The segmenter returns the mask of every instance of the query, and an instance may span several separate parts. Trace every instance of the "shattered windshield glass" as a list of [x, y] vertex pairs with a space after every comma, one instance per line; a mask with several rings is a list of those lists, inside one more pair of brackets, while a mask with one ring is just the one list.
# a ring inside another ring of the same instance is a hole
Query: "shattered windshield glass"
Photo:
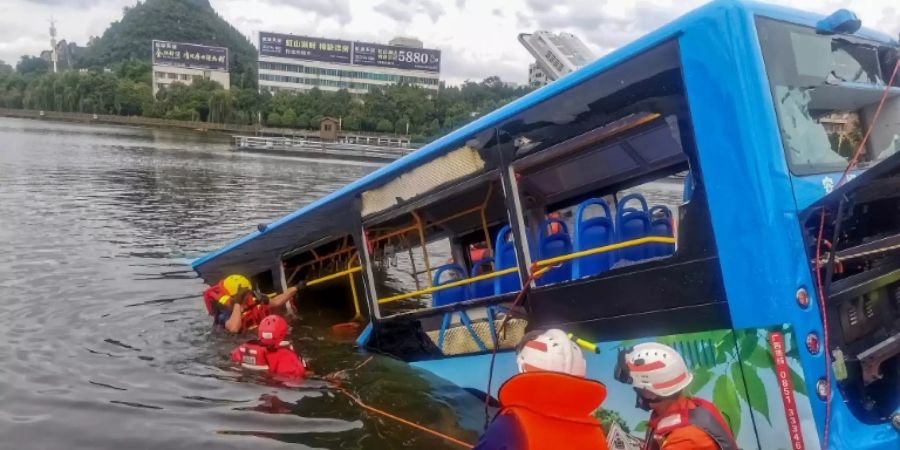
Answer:
[[[900, 51], [895, 47], [850, 36], [817, 34], [815, 29], [758, 17], [757, 27], [787, 158], [793, 172], [801, 175], [843, 170], [862, 140], [883, 94]], [[896, 79], [860, 160], [860, 168], [900, 151], [900, 79]]]

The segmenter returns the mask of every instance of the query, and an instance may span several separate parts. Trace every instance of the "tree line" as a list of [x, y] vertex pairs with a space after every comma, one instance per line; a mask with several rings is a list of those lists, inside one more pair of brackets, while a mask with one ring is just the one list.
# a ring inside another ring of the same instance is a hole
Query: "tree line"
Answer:
[[322, 118], [327, 116], [340, 119], [343, 131], [362, 131], [407, 134], [415, 140], [424, 141], [440, 135], [527, 93], [532, 88], [508, 86], [497, 77], [490, 77], [478, 82], [468, 81], [459, 86], [442, 85], [436, 90], [407, 85], [394, 85], [372, 90], [366, 94], [354, 95], [345, 90], [334, 92], [315, 89], [303, 91], [258, 92], [256, 88], [233, 86], [228, 90], [216, 82], [208, 80], [196, 80], [190, 85], [175, 83], [152, 95], [150, 63], [137, 60], [130, 60], [112, 65], [109, 69], [50, 73], [46, 64], [41, 64], [39, 58], [23, 57], [15, 69], [0, 61], [0, 107], [6, 108], [136, 116], [180, 120], [303, 129], [317, 129]]

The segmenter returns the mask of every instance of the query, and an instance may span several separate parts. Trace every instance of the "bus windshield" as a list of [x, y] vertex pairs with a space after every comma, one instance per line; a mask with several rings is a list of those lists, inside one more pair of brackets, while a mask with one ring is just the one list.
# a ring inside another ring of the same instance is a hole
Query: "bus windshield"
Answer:
[[[884, 92], [899, 53], [897, 47], [846, 35], [824, 35], [811, 28], [765, 18], [758, 18], [756, 24], [788, 163], [793, 173], [803, 175], [843, 170], [859, 145]], [[864, 168], [900, 150], [900, 79], [895, 79], [886, 102], [859, 161], [859, 167]]]

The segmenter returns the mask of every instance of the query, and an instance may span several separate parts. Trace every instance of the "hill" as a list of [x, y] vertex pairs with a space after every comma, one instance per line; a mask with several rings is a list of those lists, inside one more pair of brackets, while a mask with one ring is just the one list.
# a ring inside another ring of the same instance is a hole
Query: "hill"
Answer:
[[230, 69], [232, 85], [246, 87], [255, 87], [257, 52], [248, 39], [215, 12], [208, 0], [147, 0], [124, 9], [124, 15], [120, 21], [113, 22], [100, 38], [91, 43], [79, 61], [79, 66], [90, 68], [106, 67], [131, 59], [149, 61], [151, 56], [151, 43], [152, 39], [175, 41], [227, 47], [231, 56]]

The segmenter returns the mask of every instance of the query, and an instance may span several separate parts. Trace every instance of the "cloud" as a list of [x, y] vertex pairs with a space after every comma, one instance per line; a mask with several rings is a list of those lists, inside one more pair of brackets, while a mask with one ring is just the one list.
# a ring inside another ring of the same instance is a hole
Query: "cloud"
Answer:
[[445, 10], [438, 0], [386, 0], [374, 7], [375, 11], [399, 22], [409, 23], [418, 14], [424, 14], [428, 16], [432, 22], [437, 22], [440, 17], [445, 14]]
[[441, 49], [442, 50], [442, 78], [450, 78], [454, 81], [450, 84], [456, 84], [465, 80], [478, 81], [493, 75], [499, 76], [504, 81], [517, 80], [524, 81], [527, 76], [527, 62], [523, 64], [514, 57], [503, 57], [487, 64], [477, 55], [471, 53], [467, 50], [454, 47]]
[[264, 0], [268, 3], [274, 6], [287, 6], [302, 11], [312, 13], [322, 18], [333, 18], [343, 25], [349, 24], [352, 20], [351, 10], [349, 0]]

